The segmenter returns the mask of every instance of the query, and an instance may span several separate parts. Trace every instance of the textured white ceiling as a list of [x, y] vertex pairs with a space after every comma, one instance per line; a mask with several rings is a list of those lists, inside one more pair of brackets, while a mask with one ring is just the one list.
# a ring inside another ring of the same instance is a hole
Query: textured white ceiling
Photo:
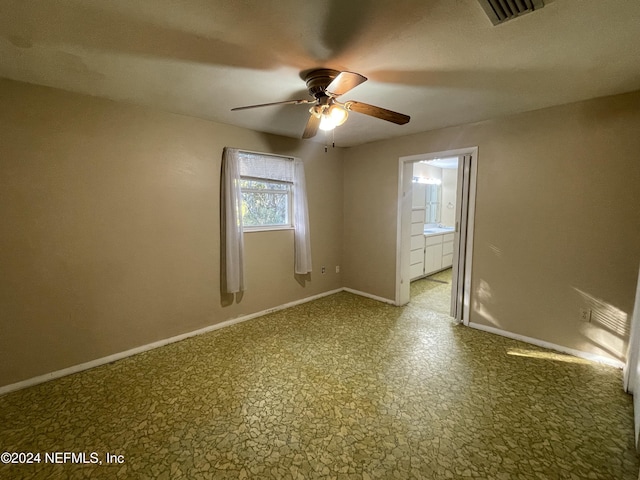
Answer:
[[179, 0], [0, 0], [0, 76], [143, 105], [272, 133], [300, 138], [308, 115], [305, 105], [291, 105], [232, 112], [231, 107], [306, 97], [306, 90], [300, 72], [317, 66], [359, 72], [370, 80], [343, 96], [340, 100], [357, 100], [411, 115], [411, 122], [403, 127], [352, 112], [346, 124], [335, 130], [335, 142], [342, 147], [586, 99], [640, 89], [640, 0], [545, 0], [545, 8], [494, 28], [476, 0]]

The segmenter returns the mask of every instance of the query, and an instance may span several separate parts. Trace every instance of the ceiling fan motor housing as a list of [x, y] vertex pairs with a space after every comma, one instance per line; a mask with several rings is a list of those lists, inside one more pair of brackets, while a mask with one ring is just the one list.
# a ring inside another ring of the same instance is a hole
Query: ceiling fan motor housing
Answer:
[[305, 80], [309, 93], [317, 99], [319, 100], [323, 97], [328, 97], [325, 92], [328, 85], [338, 76], [340, 72], [332, 69], [318, 69], [310, 72], [306, 75]]

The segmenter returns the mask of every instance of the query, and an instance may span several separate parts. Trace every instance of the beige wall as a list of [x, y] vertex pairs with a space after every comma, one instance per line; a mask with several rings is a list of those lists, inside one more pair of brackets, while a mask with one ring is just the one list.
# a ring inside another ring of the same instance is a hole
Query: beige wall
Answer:
[[[345, 286], [383, 297], [395, 298], [398, 167], [398, 157], [475, 146], [479, 146], [475, 235], [473, 263], [471, 321], [588, 352], [622, 359], [624, 355], [640, 255], [640, 91], [511, 116], [504, 118], [377, 142], [348, 149], [345, 153], [344, 182]], [[579, 321], [580, 307], [594, 308], [599, 321], [609, 323], [610, 329]]]
[[[342, 278], [334, 272], [342, 257], [342, 153], [311, 142], [273, 136], [206, 121], [0, 79], [0, 217], [3, 223], [0, 235], [0, 386], [85, 362], [343, 286]], [[293, 276], [293, 236], [291, 231], [246, 234], [248, 289], [240, 303], [222, 307], [219, 280], [219, 190], [222, 147], [226, 146], [297, 156], [305, 161], [312, 239], [314, 271], [303, 287]], [[320, 275], [320, 266], [327, 265], [327, 274]]]
[[[326, 153], [321, 145], [254, 132], [216, 123], [0, 79], [0, 260], [0, 386], [88, 361], [343, 286], [388, 298], [394, 298], [398, 157], [479, 145], [478, 182], [471, 321], [589, 352], [622, 358], [640, 258], [640, 92], [558, 107], [465, 126], [445, 129]], [[219, 283], [219, 184], [221, 151], [224, 146], [298, 156], [305, 161], [309, 194], [314, 271], [304, 286], [293, 276], [293, 240], [291, 231], [246, 234], [249, 289], [240, 303], [223, 307]], [[577, 320], [580, 307], [594, 308], [594, 320], [609, 324], [609, 329]], [[333, 273], [340, 263], [343, 275]]]

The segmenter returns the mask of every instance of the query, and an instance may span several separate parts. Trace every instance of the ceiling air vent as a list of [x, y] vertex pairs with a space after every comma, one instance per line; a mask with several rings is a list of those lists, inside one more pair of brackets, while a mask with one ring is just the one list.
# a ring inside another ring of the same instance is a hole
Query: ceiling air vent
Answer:
[[494, 25], [500, 24], [524, 14], [543, 8], [544, 4], [543, 0], [478, 0], [487, 15]]

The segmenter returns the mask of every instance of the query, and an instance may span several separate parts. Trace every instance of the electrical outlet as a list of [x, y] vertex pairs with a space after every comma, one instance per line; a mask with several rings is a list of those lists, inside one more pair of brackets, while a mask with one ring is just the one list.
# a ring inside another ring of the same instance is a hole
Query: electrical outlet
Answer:
[[590, 322], [591, 318], [591, 309], [581, 308], [580, 309], [580, 320], [586, 322]]
[[327, 267], [323, 266], [321, 268], [321, 273], [324, 274], [326, 273], [326, 268]]
[[340, 266], [336, 266], [335, 269], [336, 273], [340, 273]]

